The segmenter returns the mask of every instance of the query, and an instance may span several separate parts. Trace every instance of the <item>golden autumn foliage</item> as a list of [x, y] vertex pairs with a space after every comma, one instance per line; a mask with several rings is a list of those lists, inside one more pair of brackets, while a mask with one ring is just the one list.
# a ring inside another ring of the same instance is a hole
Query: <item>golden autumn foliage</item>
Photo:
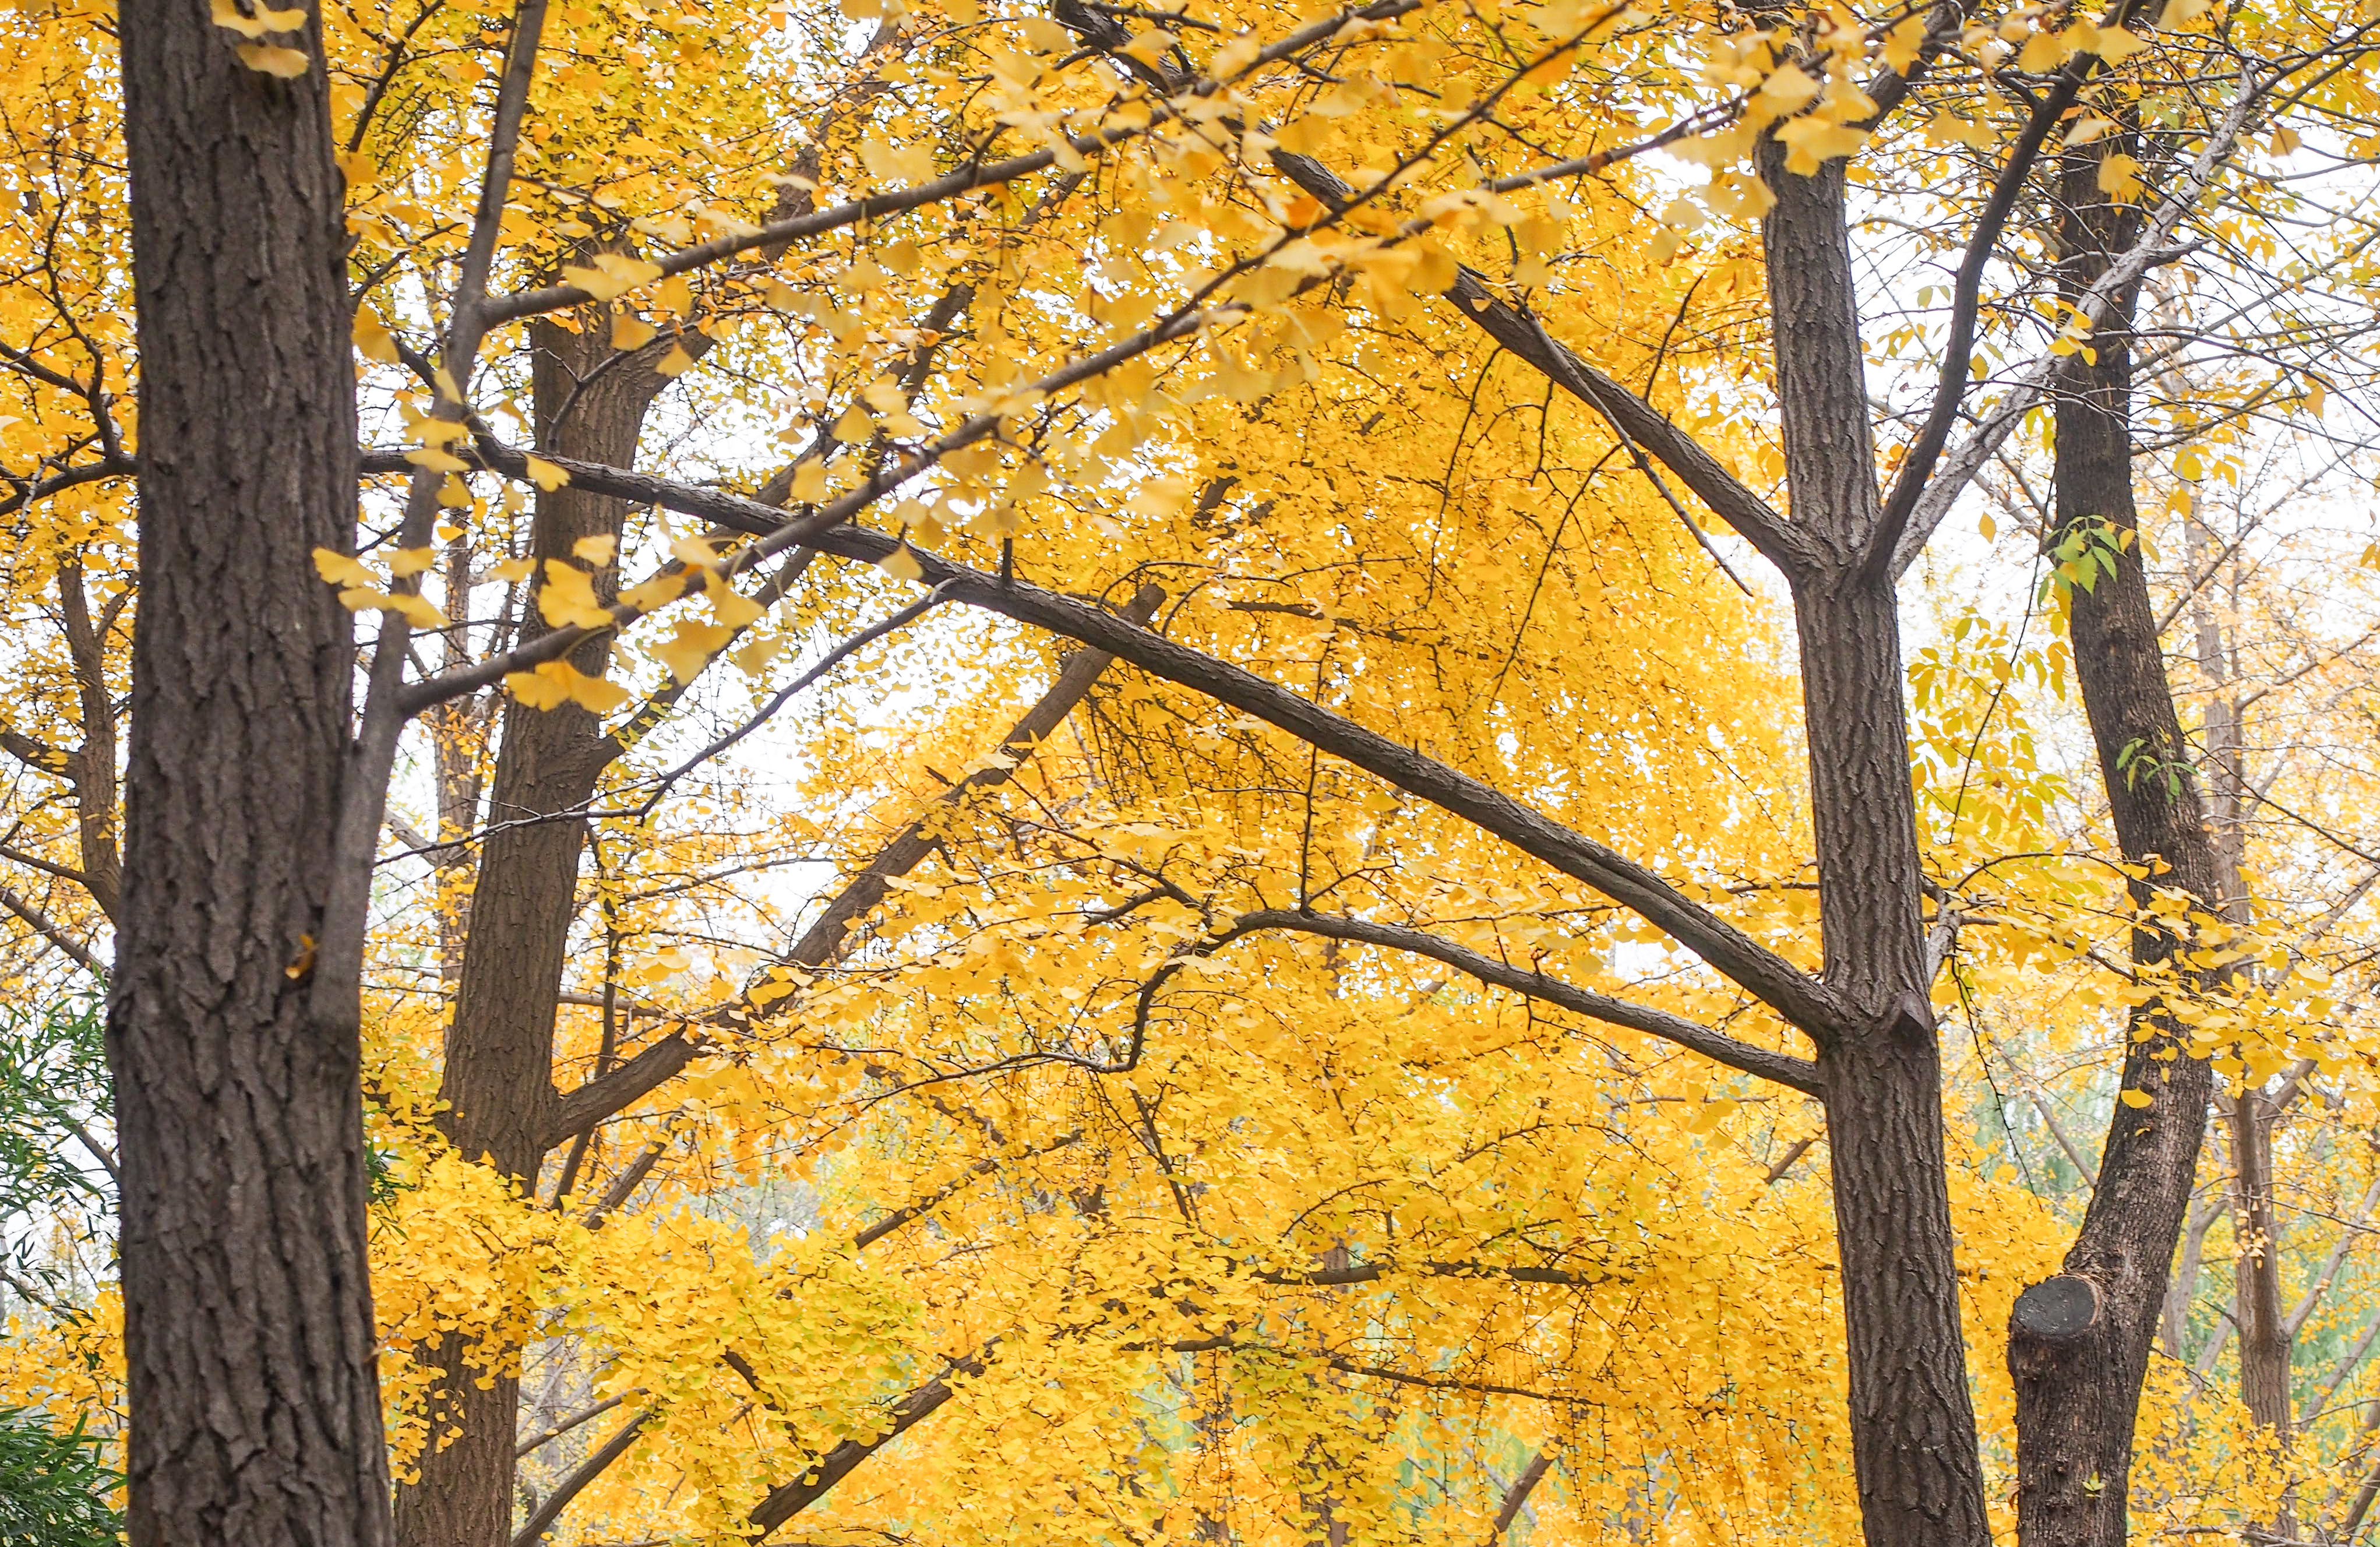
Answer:
[[[1763, 135], [1786, 146], [1782, 177], [1849, 164], [1878, 417], [1898, 441], [1921, 419], [1952, 304], [1949, 271], [2038, 91], [2076, 59], [2104, 61], [2058, 137], [2075, 152], [2126, 124], [2097, 184], [2161, 212], [2189, 190], [2166, 234], [2168, 350], [2142, 410], [2146, 546], [2185, 722], [2203, 745], [2250, 896], [2215, 918], [2169, 887], [2143, 919], [2128, 891], [2061, 622], [2099, 560], [2058, 545], [2044, 413], [2020, 414], [1904, 587], [1911, 767], [1937, 972], [1959, 1283], [1995, 1529], [2013, 1541], [2010, 1306], [2058, 1269], [2119, 1090], [2129, 1011], [2174, 1005], [2223, 1090], [2266, 1091], [2287, 1234], [2251, 1239], [2210, 1149], [2151, 1368], [2130, 1507], [2142, 1538], [2344, 1520], [2374, 1464], [2375, 684], [2365, 662], [2379, 614], [2358, 414], [2379, 152], [2365, 10], [1382, 1], [398, 0], [297, 12], [215, 0], [214, 20], [247, 68], [276, 81], [327, 75], [351, 238], [352, 335], [366, 478], [356, 552], [316, 552], [370, 642], [390, 629], [416, 716], [398, 748], [363, 963], [373, 1296], [399, 1488], [454, 1439], [455, 1381], [518, 1388], [512, 1528], [569, 1544], [799, 1539], [834, 1544], [1852, 1541], [1860, 1531], [1826, 1120], [1804, 1092], [1691, 1051], [1629, 1016], [1713, 1028], [1780, 1063], [1811, 1055], [1779, 1013], [1615, 898], [1305, 739], [1124, 661], [1026, 741], [1010, 734], [1079, 657], [1048, 633], [958, 603], [950, 565], [1121, 612], [1145, 585], [1165, 639], [1441, 761], [1646, 868], [1779, 958], [1823, 966], [1793, 617], [1774, 578], [1574, 384], [1481, 331], [1490, 304], [1694, 436], [1727, 475], [1787, 503], [1760, 222], [1774, 199], [1753, 163]], [[0, 697], [7, 993], [43, 1003], [105, 974], [119, 854], [118, 765], [138, 579], [138, 383], [114, 6], [48, 0], [8, 12], [0, 97]], [[467, 956], [492, 927], [480, 856], [501, 833], [568, 821], [584, 826], [552, 996], [553, 1117], [520, 1176], [454, 1141], [450, 1039]], [[121, 1303], [17, 1285], [0, 1398], [121, 1431]], [[1985, 286], [1975, 377], [2013, 393], [2031, 366], [2094, 348], [2043, 276], [2056, 255], [2022, 210]], [[2261, 1431], [2240, 1396], [2225, 1322], [2259, 1250], [2297, 1315], [2297, 1435]], [[533, 713], [600, 740], [590, 796], [559, 810], [499, 808], [506, 742]], [[465, 294], [508, 68], [527, 71], [491, 266]], [[573, 417], [641, 383], [619, 466], [556, 448]], [[796, 943], [871, 865], [915, 838], [849, 932], [805, 956]], [[2134, 928], [2169, 927], [2189, 949], [2168, 971], [2134, 967]], [[1877, 122], [1881, 74], [1929, 63], [1920, 88]], [[552, 512], [584, 497], [610, 528], [557, 540]]]

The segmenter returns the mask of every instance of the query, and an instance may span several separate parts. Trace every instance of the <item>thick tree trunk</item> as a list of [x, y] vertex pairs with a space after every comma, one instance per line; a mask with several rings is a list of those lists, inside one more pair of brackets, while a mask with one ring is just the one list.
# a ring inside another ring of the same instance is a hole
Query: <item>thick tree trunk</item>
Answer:
[[[540, 820], [583, 807], [616, 750], [597, 716], [575, 703], [542, 712], [507, 699], [487, 819], [493, 830], [483, 847], [443, 1070], [444, 1131], [459, 1151], [532, 1188], [544, 1155], [555, 1096], [552, 1075], [553, 1029], [587, 827], [583, 817]], [[450, 1335], [438, 1346], [431, 1431], [458, 1437], [422, 1457], [419, 1479], [397, 1493], [398, 1539], [408, 1547], [495, 1547], [510, 1540], [517, 1376], [473, 1367], [469, 1342]], [[612, 465], [632, 466], [645, 415], [666, 381], [641, 360], [614, 362], [599, 323], [579, 334], [543, 323], [533, 329], [533, 387], [542, 450]], [[540, 562], [570, 559], [575, 543], [589, 537], [623, 536], [627, 503], [565, 486], [538, 496], [530, 554]], [[610, 637], [597, 636], [569, 657], [576, 669], [597, 676], [608, 664]], [[545, 631], [532, 601], [523, 624], [524, 640]], [[597, 594], [607, 601], [615, 587], [615, 568], [597, 577]]]
[[1863, 1018], [1820, 1048], [1844, 1299], [1853, 1445], [1866, 1542], [1872, 1547], [1985, 1546], [1989, 1541], [1960, 1308], [1943, 1132], [1939, 1060], [1915, 898], [1916, 841], [1902, 710], [1895, 607], [1888, 585], [1846, 581], [1841, 594], [1803, 587], [1797, 595], [1818, 836], [1828, 981]]
[[311, 68], [288, 79], [249, 69], [196, 0], [134, 0], [120, 17], [140, 370], [140, 595], [135, 630], [123, 874], [108, 1039], [121, 1140], [121, 1261], [130, 1402], [129, 1529], [132, 1542], [331, 1546], [387, 1542], [391, 1527], [368, 1270], [358, 1049], [352, 1024], [324, 1028], [309, 1015], [311, 938], [321, 930], [355, 669], [350, 618], [313, 569], [312, 549], [352, 547], [358, 475], [341, 181], [334, 161], [324, 68], [311, 20], [302, 40]]
[[1763, 225], [1792, 518], [1828, 555], [1819, 572], [1793, 576], [1816, 835], [1827, 985], [1845, 1005], [1849, 1020], [1820, 1046], [1847, 1328], [1854, 1462], [1868, 1547], [1988, 1547], [1989, 1534], [1961, 1320], [1941, 1114], [1939, 1061], [1929, 996], [1896, 598], [1889, 574], [1863, 561], [1880, 518], [1840, 161], [1812, 177], [1784, 171], [1780, 148], [1765, 150], [1763, 176], [1778, 201]]
[[[2169, 1014], [2154, 1003], [2133, 1012], [2122, 1085], [2150, 1098], [2149, 1106], [2116, 1105], [2091, 1206], [2059, 1274], [2021, 1296], [2012, 1319], [2010, 1361], [2018, 1394], [2019, 1535], [2025, 1547], [2114, 1547], [2125, 1540], [2128, 1483], [2138, 1401], [2192, 1188], [2213, 1081], [2205, 1060], [2184, 1056]], [[2078, 358], [2056, 408], [2057, 526], [2051, 542], [2088, 533], [2100, 558], [2095, 584], [2070, 590], [2070, 627], [2076, 670], [2122, 851], [2129, 862], [2169, 868], [2131, 888], [2136, 904], [2149, 902], [2155, 887], [2180, 887], [2212, 912], [2224, 897], [2222, 864], [2205, 823], [2164, 664], [2140, 545], [2131, 469], [2129, 296], [2093, 338], [2095, 364]], [[2060, 173], [2061, 288], [2079, 295], [2138, 229], [2134, 207], [2113, 205], [2096, 189], [2097, 158], [2131, 140], [2117, 135], [2068, 157]], [[2142, 966], [2162, 967], [2178, 946], [2163, 930], [2136, 930], [2131, 953]]]

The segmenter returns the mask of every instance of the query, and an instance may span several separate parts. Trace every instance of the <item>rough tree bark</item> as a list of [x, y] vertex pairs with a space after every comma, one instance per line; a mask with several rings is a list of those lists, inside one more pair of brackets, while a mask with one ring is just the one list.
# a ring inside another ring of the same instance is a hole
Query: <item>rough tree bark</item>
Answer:
[[252, 71], [196, 0], [133, 0], [120, 18], [140, 369], [140, 597], [135, 628], [122, 886], [107, 1035], [121, 1140], [121, 1261], [129, 1387], [129, 1532], [134, 1544], [201, 1541], [342, 1547], [391, 1538], [367, 1255], [367, 1192], [355, 1025], [321, 1025], [308, 1008], [313, 936], [322, 929], [355, 665], [350, 618], [313, 569], [314, 547], [352, 548], [358, 474], [341, 180], [334, 160], [325, 72], [314, 18], [297, 38], [311, 66], [295, 79]]
[[[444, 1133], [465, 1157], [486, 1162], [523, 1186], [533, 1186], [545, 1153], [553, 1103], [552, 1035], [588, 822], [582, 817], [554, 817], [585, 806], [617, 749], [597, 715], [574, 703], [541, 712], [507, 699], [487, 816], [492, 830], [481, 851], [442, 1078]], [[460, 1433], [422, 1457], [419, 1479], [396, 1494], [398, 1539], [409, 1547], [494, 1547], [510, 1540], [517, 1376], [473, 1367], [469, 1342], [450, 1334], [437, 1348], [431, 1431]], [[617, 356], [598, 319], [577, 333], [547, 321], [532, 328], [532, 389], [541, 450], [631, 466], [647, 413], [667, 383], [647, 358]], [[629, 504], [565, 485], [537, 496], [529, 556], [567, 561], [581, 539], [623, 536]], [[599, 634], [569, 657], [577, 671], [601, 676], [609, 662], [611, 636]], [[532, 599], [524, 612], [522, 639], [545, 631]], [[616, 588], [616, 568], [596, 576], [597, 596], [607, 602]]]
[[[2115, 1105], [2087, 1217], [2058, 1275], [2026, 1290], [2012, 1313], [2010, 1362], [2018, 1395], [2019, 1537], [2025, 1547], [2114, 1547], [2125, 1540], [2128, 1483], [2138, 1401], [2192, 1188], [2212, 1088], [2208, 1063], [2189, 1056], [2169, 1010], [2154, 1002], [2132, 1012], [2122, 1086], [2150, 1097], [2149, 1106]], [[2051, 542], [2082, 534], [2099, 556], [2095, 585], [2070, 589], [2069, 622], [2076, 670], [2122, 851], [2129, 863], [2161, 867], [2155, 879], [2131, 883], [2134, 903], [2146, 905], [2156, 887], [2180, 888], [2210, 912], [2222, 906], [2225, 867], [2207, 826], [2167, 675], [2141, 552], [2131, 477], [2130, 324], [2134, 297], [2127, 294], [2092, 340], [2096, 363], [2078, 354], [2056, 405], [2056, 519]], [[2078, 296], [2137, 237], [2139, 207], [2113, 202], [2096, 186], [2101, 158], [2134, 146], [2128, 132], [2066, 154], [2058, 166], [2057, 232], [2061, 290]], [[2169, 932], [2143, 927], [2131, 938], [2135, 963], [2160, 968], [2180, 944]]]
[[1854, 1464], [1869, 1547], [1986, 1547], [1990, 1540], [1961, 1329], [1941, 1115], [1939, 1059], [1930, 1000], [1895, 588], [1889, 566], [1868, 562], [1881, 518], [1845, 213], [1842, 162], [1809, 177], [1785, 171], [1783, 149], [1771, 141], [1763, 152], [1763, 177], [1778, 199], [1763, 227], [1792, 519], [1824, 556], [1791, 575], [1808, 732], [1827, 985], [1841, 1001], [1845, 1021], [1821, 1041], [1818, 1063], [1825, 1093], [1847, 1327]]

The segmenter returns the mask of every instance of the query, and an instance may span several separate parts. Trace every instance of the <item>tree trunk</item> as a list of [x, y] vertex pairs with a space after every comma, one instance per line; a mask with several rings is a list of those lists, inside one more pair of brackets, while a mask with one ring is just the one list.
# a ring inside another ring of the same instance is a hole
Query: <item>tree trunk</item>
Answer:
[[[465, 1156], [488, 1163], [528, 1188], [535, 1186], [555, 1097], [552, 1073], [553, 1029], [587, 826], [584, 817], [540, 820], [584, 806], [616, 749], [595, 714], [574, 703], [541, 712], [507, 698], [503, 708], [503, 738], [487, 808], [492, 832], [482, 850], [442, 1081], [445, 1135]], [[437, 1346], [431, 1432], [460, 1434], [422, 1457], [419, 1480], [397, 1493], [398, 1539], [409, 1547], [495, 1547], [510, 1540], [517, 1381], [500, 1357], [495, 1373], [471, 1365], [472, 1344], [451, 1334]], [[577, 334], [544, 322], [532, 328], [534, 400], [542, 450], [614, 466], [633, 465], [645, 415], [666, 382], [642, 359], [616, 361], [599, 323]], [[574, 544], [589, 537], [623, 536], [628, 504], [565, 485], [537, 497], [530, 552], [537, 561], [570, 560]], [[599, 676], [609, 662], [609, 635], [592, 638], [568, 658], [578, 671]], [[546, 631], [532, 600], [524, 613], [523, 640]], [[607, 602], [616, 588], [616, 568], [597, 576], [596, 594]]]
[[341, 181], [333, 157], [325, 71], [312, 19], [300, 40], [311, 67], [294, 79], [246, 68], [231, 34], [191, 0], [134, 0], [120, 18], [140, 372], [140, 592], [134, 639], [122, 886], [108, 1039], [121, 1143], [121, 1262], [129, 1390], [129, 1536], [136, 1547], [174, 1541], [332, 1547], [388, 1541], [387, 1479], [369, 1283], [358, 1047], [352, 1024], [326, 1028], [310, 1014], [312, 937], [321, 931], [355, 670], [350, 618], [313, 568], [313, 549], [352, 547], [358, 475]]
[[2271, 1167], [2273, 1109], [2264, 1097], [2251, 1090], [2230, 1103], [2228, 1117], [2236, 1160], [2235, 1205], [2239, 1248], [2239, 1351], [2241, 1395], [2257, 1425], [2270, 1432], [2280, 1446], [2289, 1446], [2293, 1421], [2290, 1339], [2280, 1301], [2277, 1220]]
[[1807, 177], [1784, 170], [1780, 147], [1765, 147], [1763, 176], [1778, 201], [1763, 225], [1792, 518], [1828, 555], [1818, 572], [1793, 576], [1815, 825], [1827, 985], [1844, 1005], [1848, 1020], [1820, 1045], [1846, 1322], [1854, 1463], [1868, 1547], [1987, 1547], [1990, 1541], [1961, 1319], [1941, 1113], [1939, 1060], [1930, 1004], [1895, 590], [1888, 567], [1864, 562], [1880, 518], [1844, 206], [1843, 163]]
[[[2235, 1268], [2240, 1309], [2238, 1323], [2240, 1395], [2253, 1419], [2286, 1455], [2293, 1445], [2292, 1335], [2281, 1306], [2279, 1229], [2272, 1175], [2274, 1127], [2282, 1114], [2262, 1090], [2245, 1090], [2226, 1112], [2236, 1160], [2233, 1203], [2240, 1250]], [[2235, 665], [2221, 619], [2208, 599], [2216, 575], [2204, 574], [2191, 605], [2198, 668], [2206, 684], [2217, 688], [2206, 701], [2203, 729], [2204, 797], [2223, 888], [2221, 912], [2235, 926], [2252, 924], [2252, 911], [2244, 883], [2244, 775], [2242, 710], [2230, 688]], [[2215, 535], [2193, 510], [2186, 518], [2187, 551], [2193, 572], [2204, 562], [2223, 568]], [[2298, 1535], [2293, 1488], [2275, 1518], [2266, 1523], [2273, 1537], [2289, 1541]], [[2172, 385], [2187, 392], [2186, 381]]]
[[[2116, 1104], [2087, 1217], [2058, 1275], [2024, 1292], [2013, 1311], [2010, 1359], [2018, 1396], [2019, 1537], [2024, 1547], [2114, 1547], [2125, 1540], [2128, 1483], [2138, 1401], [2194, 1177], [2213, 1080], [2207, 1062], [2183, 1054], [2184, 1038], [2163, 1005], [2152, 1002], [2132, 1011], [2122, 1086], [2151, 1098], [2147, 1107]], [[2222, 866], [2205, 822], [2165, 667], [2140, 546], [2131, 477], [2130, 324], [2134, 297], [2125, 295], [2092, 340], [2096, 363], [2077, 355], [2056, 408], [2056, 542], [2089, 533], [2098, 560], [2095, 584], [2070, 588], [2069, 621], [2075, 667], [2122, 852], [2130, 863], [2170, 868], [2131, 887], [2135, 904], [2146, 905], [2155, 887], [2179, 887], [2213, 912], [2224, 897]], [[2066, 156], [2059, 172], [2061, 290], [2078, 296], [2138, 231], [2137, 208], [2110, 203], [2095, 184], [2100, 157], [2133, 145], [2126, 133]], [[2162, 967], [2180, 944], [2168, 932], [2136, 929], [2131, 955], [2143, 967]]]

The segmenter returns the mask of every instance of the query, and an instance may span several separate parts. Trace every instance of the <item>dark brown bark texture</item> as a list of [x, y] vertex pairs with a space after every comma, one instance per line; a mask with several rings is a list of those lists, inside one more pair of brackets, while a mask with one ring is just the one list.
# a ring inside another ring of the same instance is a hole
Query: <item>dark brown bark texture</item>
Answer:
[[[2092, 1201], [2060, 1275], [2020, 1297], [2012, 1321], [2010, 1362], [2017, 1391], [2020, 1541], [2027, 1547], [2114, 1547], [2125, 1540], [2128, 1482], [2138, 1401], [2193, 1178], [2212, 1086], [2206, 1061], [2183, 1056], [2168, 1013], [2152, 1003], [2133, 1013], [2122, 1085], [2151, 1096], [2149, 1107], [2115, 1106]], [[2095, 364], [2078, 355], [2056, 404], [2056, 540], [2088, 532], [2100, 557], [2094, 584], [2070, 590], [2070, 626], [2075, 667], [2122, 852], [2129, 862], [2170, 868], [2131, 889], [2136, 903], [2147, 903], [2154, 886], [2180, 888], [2211, 910], [2222, 901], [2222, 866], [2202, 807], [2167, 675], [2141, 552], [2131, 477], [2130, 324], [2133, 298], [2125, 296], [2093, 338]], [[2136, 238], [2138, 207], [2112, 203], [2096, 188], [2099, 157], [2132, 143], [2121, 134], [2064, 157], [2058, 175], [2060, 289], [2077, 296]], [[2132, 956], [2143, 968], [2163, 966], [2178, 944], [2166, 932], [2135, 931]], [[2093, 1310], [2078, 1323], [2052, 1313], [2081, 1280]]]
[[[551, 1139], [553, 1029], [587, 828], [583, 809], [618, 749], [595, 714], [575, 703], [540, 711], [508, 699], [486, 817], [491, 832], [482, 848], [442, 1079], [443, 1129], [462, 1155], [487, 1163], [524, 1186], [533, 1186]], [[472, 1345], [450, 1334], [436, 1349], [431, 1431], [459, 1435], [422, 1456], [419, 1480], [397, 1493], [398, 1539], [409, 1547], [494, 1547], [510, 1540], [517, 1377], [472, 1365]], [[577, 333], [547, 322], [532, 327], [532, 387], [541, 450], [630, 466], [648, 410], [670, 380], [652, 372], [648, 358], [615, 354], [598, 321]], [[567, 485], [538, 495], [529, 554], [539, 562], [571, 559], [574, 544], [590, 537], [622, 538], [629, 504]], [[610, 659], [609, 634], [591, 639], [569, 657], [577, 671], [601, 676]], [[547, 631], [531, 601], [520, 634], [525, 640]], [[607, 602], [616, 588], [616, 568], [597, 575], [596, 594]]]
[[120, 15], [140, 368], [140, 597], [135, 628], [122, 889], [107, 1034], [121, 1139], [121, 1261], [129, 1387], [129, 1534], [134, 1544], [343, 1547], [391, 1539], [367, 1255], [367, 1191], [355, 1028], [319, 1026], [308, 1014], [310, 936], [319, 931], [351, 706], [352, 623], [310, 562], [314, 547], [352, 547], [357, 481], [341, 180], [333, 157], [324, 66], [309, 21], [310, 72], [291, 80], [249, 70], [200, 0], [130, 0]]
[[1785, 171], [1780, 147], [1765, 149], [1763, 177], [1778, 198], [1763, 229], [1793, 524], [1820, 557], [1791, 573], [1809, 742], [1827, 982], [1848, 1017], [1819, 1046], [1844, 1294], [1854, 1464], [1869, 1547], [1985, 1547], [1990, 1541], [1961, 1326], [1942, 1128], [1939, 1058], [1930, 1005], [1896, 597], [1889, 574], [1864, 561], [1880, 517], [1840, 161], [1812, 177]]

